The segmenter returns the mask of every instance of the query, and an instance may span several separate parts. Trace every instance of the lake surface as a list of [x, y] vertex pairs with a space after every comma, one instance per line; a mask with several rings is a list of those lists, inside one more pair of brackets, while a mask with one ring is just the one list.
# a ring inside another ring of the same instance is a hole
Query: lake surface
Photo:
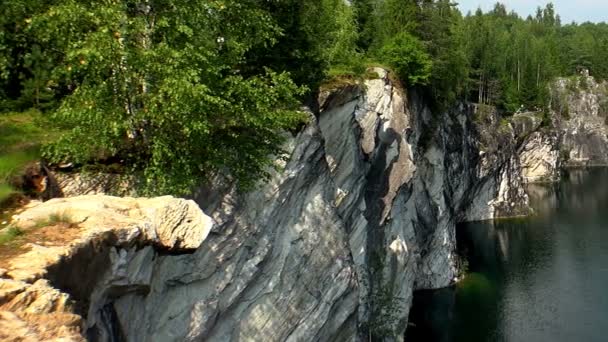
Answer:
[[593, 169], [588, 171], [568, 171], [560, 184], [553, 186], [534, 186], [530, 188], [531, 198], [537, 215], [531, 218], [468, 224], [458, 227], [457, 234], [460, 253], [466, 256], [469, 263], [469, 273], [465, 280], [452, 289], [416, 293], [410, 321], [415, 325], [408, 328], [405, 341], [608, 341], [608, 169]]

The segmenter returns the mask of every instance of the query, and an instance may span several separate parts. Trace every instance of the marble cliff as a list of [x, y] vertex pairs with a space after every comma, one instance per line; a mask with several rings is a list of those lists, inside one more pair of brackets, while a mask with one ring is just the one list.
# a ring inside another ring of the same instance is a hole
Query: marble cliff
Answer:
[[[0, 274], [0, 315], [7, 315], [34, 334], [45, 333], [31, 323], [31, 312], [41, 315], [70, 314], [71, 324], [54, 328], [55, 335], [74, 340], [85, 338], [94, 341], [351, 341], [375, 339], [402, 340], [414, 291], [450, 286], [457, 276], [458, 261], [455, 255], [455, 225], [460, 222], [527, 215], [531, 213], [525, 183], [556, 181], [563, 166], [608, 165], [606, 87], [586, 77], [559, 81], [553, 90], [553, 110], [548, 113], [520, 113], [505, 119], [491, 107], [463, 104], [441, 113], [431, 110], [415, 92], [409, 93], [392, 82], [386, 71], [376, 68], [377, 78], [321, 92], [309, 124], [284, 145], [290, 156], [270, 182], [245, 195], [219, 180], [199, 191], [192, 202], [169, 198], [153, 199], [122, 199], [98, 195], [55, 200], [34, 204], [14, 220], [21, 225], [36, 213], [50, 213], [55, 206], [88, 203], [76, 225], [81, 243], [53, 256], [32, 275], [16, 276], [24, 272], [16, 258]], [[77, 195], [82, 184], [64, 177], [61, 182], [66, 194]], [[90, 221], [101, 220], [105, 233], [91, 234]], [[94, 277], [84, 271], [83, 260], [95, 260]], [[62, 305], [31, 305], [42, 302], [52, 293]], [[36, 293], [29, 300], [20, 300], [28, 293]], [[578, 82], [574, 93], [568, 82]], [[111, 217], [107, 220], [88, 218], [98, 216]], [[0, 337], [5, 330], [0, 322]]]

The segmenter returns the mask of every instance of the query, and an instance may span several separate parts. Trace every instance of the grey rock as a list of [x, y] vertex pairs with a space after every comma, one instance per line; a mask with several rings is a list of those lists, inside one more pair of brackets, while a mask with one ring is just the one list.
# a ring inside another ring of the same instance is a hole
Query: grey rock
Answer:
[[560, 79], [553, 88], [554, 101], [565, 101], [568, 109], [564, 116], [554, 112], [553, 122], [556, 130], [561, 134], [561, 152], [565, 166], [608, 166], [608, 83], [597, 83], [593, 77], [583, 76], [574, 79]]

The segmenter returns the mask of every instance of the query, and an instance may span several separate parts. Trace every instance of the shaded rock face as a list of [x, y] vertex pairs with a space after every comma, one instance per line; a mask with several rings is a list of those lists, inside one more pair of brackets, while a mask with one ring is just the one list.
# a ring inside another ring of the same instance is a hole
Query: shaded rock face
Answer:
[[136, 194], [133, 188], [132, 179], [115, 174], [104, 173], [92, 174], [73, 173], [61, 172], [56, 172], [54, 175], [58, 186], [62, 189], [61, 196], [54, 197], [71, 197], [85, 195], [105, 194], [119, 196], [135, 196]]

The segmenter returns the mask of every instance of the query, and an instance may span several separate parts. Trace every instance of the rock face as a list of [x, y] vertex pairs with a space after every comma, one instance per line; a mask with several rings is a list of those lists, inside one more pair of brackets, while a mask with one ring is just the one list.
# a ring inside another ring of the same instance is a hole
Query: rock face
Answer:
[[[165, 204], [123, 202], [115, 198], [100, 206], [72, 203], [76, 209], [86, 207], [98, 211], [108, 206], [118, 215], [126, 215], [132, 224], [112, 224], [116, 236], [111, 247], [96, 246], [104, 262], [89, 255], [79, 259], [104, 266], [84, 289], [59, 280], [83, 278], [74, 274], [74, 263], [57, 262], [52, 271], [41, 271], [33, 278], [15, 276], [15, 270], [8, 271], [14, 278], [32, 281], [45, 276], [53, 286], [66, 290], [81, 308], [88, 339], [99, 341], [254, 341], [351, 341], [375, 339], [399, 340], [403, 337], [414, 290], [450, 286], [456, 275], [455, 226], [458, 222], [525, 215], [531, 213], [525, 183], [558, 179], [563, 146], [571, 146], [571, 160], [601, 160], [590, 150], [578, 147], [601, 138], [599, 123], [593, 120], [596, 138], [580, 140], [581, 133], [572, 129], [584, 123], [577, 119], [563, 120], [553, 115], [554, 125], [546, 128], [539, 113], [522, 113], [506, 120], [486, 106], [461, 105], [445, 113], [433, 113], [415, 93], [408, 94], [392, 83], [385, 70], [376, 69], [379, 78], [325, 92], [319, 97], [319, 110], [299, 135], [289, 138], [284, 149], [290, 154], [271, 181], [244, 195], [220, 179], [197, 193], [195, 200], [215, 222], [209, 233], [210, 220], [201, 218], [190, 202]], [[32, 208], [18, 218], [21, 223], [33, 221], [41, 209]], [[190, 254], [176, 253], [199, 246]]]
[[554, 114], [554, 124], [561, 136], [561, 152], [566, 166], [608, 166], [608, 83], [597, 83], [593, 77], [583, 75], [579, 77], [559, 80], [552, 91], [554, 108], [558, 109]]
[[598, 84], [593, 77], [584, 74], [577, 77], [559, 79], [551, 88], [551, 109], [545, 119], [546, 127], [539, 127], [531, 132], [520, 149], [519, 154], [524, 180], [528, 183], [556, 182], [559, 178], [563, 167], [608, 166], [608, 83]]
[[559, 135], [553, 131], [536, 131], [529, 136], [520, 151], [520, 159], [522, 170], [522, 175], [527, 183], [549, 183], [558, 181], [561, 174], [560, 170], [562, 166], [559, 147], [560, 147]]
[[[153, 259], [162, 251], [181, 252], [198, 248], [207, 237], [212, 227], [212, 219], [204, 214], [194, 202], [168, 197], [149, 199], [137, 199], [100, 196], [83, 196], [66, 199], [55, 199], [42, 204], [38, 202], [30, 204], [23, 213], [14, 218], [13, 224], [26, 231], [39, 226], [53, 226], [63, 238], [59, 238], [54, 242], [29, 243], [28, 250], [6, 261], [5, 269], [0, 273], [0, 338], [4, 341], [38, 341], [51, 339], [65, 341], [84, 341], [83, 332], [92, 340], [112, 340], [113, 334], [108, 334], [106, 324], [108, 303], [112, 303], [114, 297], [128, 293], [149, 290], [152, 274]], [[87, 317], [84, 327], [82, 317]]]
[[120, 196], [132, 196], [136, 195], [131, 186], [131, 182], [128, 178], [122, 177], [116, 174], [85, 174], [75, 173], [59, 172], [54, 174], [57, 183], [64, 197], [72, 197], [84, 195], [104, 194]]

